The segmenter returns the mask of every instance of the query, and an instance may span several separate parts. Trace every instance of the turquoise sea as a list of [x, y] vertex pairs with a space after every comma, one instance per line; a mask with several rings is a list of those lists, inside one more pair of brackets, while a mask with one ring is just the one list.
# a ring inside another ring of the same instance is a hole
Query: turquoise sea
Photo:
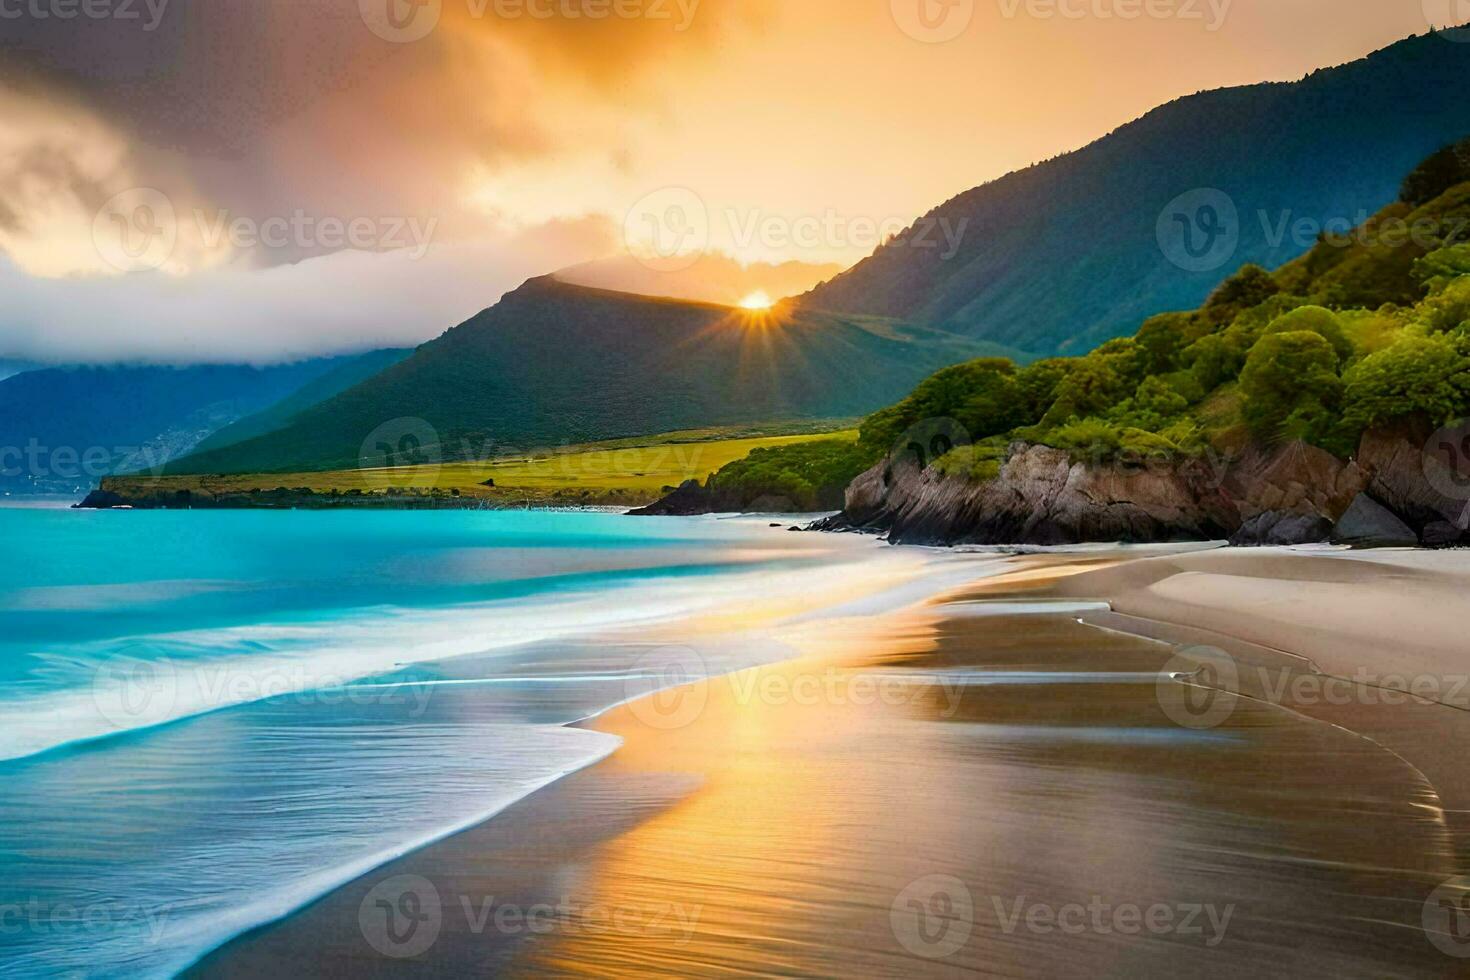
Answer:
[[[915, 561], [868, 540], [773, 530], [766, 521], [642, 520], [600, 513], [478, 512], [109, 512], [0, 508], [0, 914], [6, 929], [0, 975], [170, 975], [233, 936], [283, 915], [393, 857], [483, 820], [522, 796], [613, 751], [617, 738], [567, 724], [703, 671], [723, 671], [787, 655], [760, 634], [705, 643], [690, 623], [777, 595], [814, 597], [842, 585], [844, 569]], [[911, 589], [889, 586], [892, 603], [912, 601]]]

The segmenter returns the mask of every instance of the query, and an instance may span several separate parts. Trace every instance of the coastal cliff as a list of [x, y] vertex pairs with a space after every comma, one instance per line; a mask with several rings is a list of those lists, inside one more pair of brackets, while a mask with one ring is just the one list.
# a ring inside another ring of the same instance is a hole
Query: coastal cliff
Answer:
[[975, 544], [1067, 544], [1093, 541], [1154, 542], [1225, 539], [1239, 545], [1294, 544], [1327, 541], [1359, 545], [1421, 545], [1439, 547], [1470, 543], [1462, 521], [1467, 502], [1438, 494], [1425, 476], [1424, 446], [1432, 429], [1425, 422], [1407, 421], [1392, 428], [1367, 432], [1357, 457], [1349, 462], [1300, 441], [1272, 448], [1252, 445], [1229, 457], [1099, 463], [1077, 461], [1063, 450], [1020, 442], [1012, 443], [996, 477], [982, 481], [920, 465], [909, 456], [887, 459], [860, 475], [848, 488], [842, 512], [813, 524], [814, 530], [881, 532], [893, 543], [932, 545]]

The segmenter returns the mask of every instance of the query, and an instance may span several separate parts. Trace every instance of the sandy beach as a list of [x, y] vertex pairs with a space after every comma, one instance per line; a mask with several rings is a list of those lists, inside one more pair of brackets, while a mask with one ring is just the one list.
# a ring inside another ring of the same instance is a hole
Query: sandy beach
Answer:
[[1461, 976], [1469, 949], [1436, 924], [1440, 900], [1462, 900], [1470, 785], [1457, 758], [1470, 725], [1461, 679], [1470, 669], [1462, 628], [1470, 562], [1465, 553], [1095, 549], [1004, 558], [976, 554], [976, 582], [895, 613], [784, 621], [774, 632], [797, 656], [771, 665], [703, 679], [624, 704], [586, 723], [623, 741], [607, 760], [553, 783], [483, 824], [386, 865], [291, 916], [232, 942], [197, 964], [193, 975], [235, 977], [311, 973], [339, 976], [519, 975], [612, 976]]

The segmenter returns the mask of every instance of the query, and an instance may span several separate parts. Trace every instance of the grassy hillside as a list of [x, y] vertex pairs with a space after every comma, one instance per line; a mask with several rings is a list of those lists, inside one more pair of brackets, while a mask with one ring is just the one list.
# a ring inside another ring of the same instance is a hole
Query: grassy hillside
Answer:
[[[1084, 357], [1047, 359], [1022, 368], [1005, 359], [985, 358], [940, 370], [901, 401], [866, 418], [855, 447], [831, 447], [826, 467], [854, 477], [894, 448], [919, 443], [943, 471], [982, 480], [995, 476], [1012, 440], [1021, 440], [1067, 450], [1078, 461], [1177, 459], [1300, 438], [1344, 457], [1353, 455], [1366, 428], [1413, 415], [1438, 424], [1470, 415], [1470, 140], [1423, 163], [1403, 184], [1402, 197], [1349, 235], [1322, 238], [1307, 254], [1273, 272], [1248, 264], [1219, 286], [1198, 310], [1152, 316], [1129, 338], [1112, 340]], [[711, 487], [742, 480], [748, 497], [775, 492], [813, 467], [810, 446], [801, 451], [771, 450], [726, 468], [714, 477]]]
[[527, 449], [630, 437], [702, 426], [722, 426], [776, 419], [815, 419], [860, 416], [896, 398], [934, 369], [984, 353], [985, 345], [940, 331], [879, 318], [816, 313], [788, 303], [766, 312], [617, 293], [566, 284], [547, 277], [529, 281], [492, 308], [453, 329], [380, 374], [296, 415], [286, 427], [232, 446], [191, 456], [169, 467], [171, 474], [329, 471], [357, 465], [386, 425], [411, 427], [415, 453], [437, 461], [477, 460]]
[[828, 431], [818, 424], [814, 431], [780, 435], [756, 435], [742, 428], [695, 430], [565, 448], [559, 451], [480, 462], [264, 475], [132, 477], [110, 478], [103, 486], [130, 499], [167, 497], [182, 491], [215, 495], [269, 492], [281, 487], [319, 494], [375, 494], [406, 491], [427, 492], [446, 491], [458, 497], [494, 505], [607, 503], [633, 506], [648, 503], [687, 480], [701, 478], [753, 453], [817, 443], [855, 444], [857, 429]]
[[[1470, 77], [1470, 46], [1427, 35], [1407, 40], [1357, 62], [1315, 73], [1297, 82], [1264, 84], [1202, 93], [1170, 103], [1080, 150], [1004, 177], [951, 199], [853, 269], [808, 294], [810, 306], [902, 318], [1042, 354], [1079, 354], [1132, 330], [1154, 312], [1196, 307], [1227, 272], [1249, 262], [1273, 268], [1298, 257], [1312, 245], [1287, 230], [1300, 219], [1353, 225], [1394, 200], [1401, 176], [1433, 150], [1470, 132], [1470, 101], [1464, 97], [1464, 80]], [[1211, 268], [1190, 272], [1170, 262], [1160, 245], [1158, 221], [1176, 197], [1205, 187], [1222, 191], [1233, 201], [1239, 219], [1224, 233], [1238, 237], [1237, 247]], [[958, 254], [919, 243], [945, 240], [936, 229], [964, 230]]]

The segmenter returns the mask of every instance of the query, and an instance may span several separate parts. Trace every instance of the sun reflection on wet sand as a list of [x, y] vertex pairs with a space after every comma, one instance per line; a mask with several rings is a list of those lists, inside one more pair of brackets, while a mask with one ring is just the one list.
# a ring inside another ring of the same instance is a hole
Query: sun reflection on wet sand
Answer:
[[[1441, 880], [1447, 859], [1441, 827], [1413, 802], [1423, 790], [1408, 767], [1360, 738], [1249, 702], [1220, 731], [1196, 732], [1174, 726], [1159, 709], [1153, 680], [1163, 658], [1155, 646], [1054, 615], [947, 620], [930, 611], [885, 620], [816, 624], [782, 635], [806, 656], [685, 690], [705, 704], [696, 721], [654, 734], [637, 705], [625, 706], [596, 723], [626, 740], [609, 771], [681, 773], [699, 781], [695, 793], [606, 844], [588, 868], [587, 901], [606, 907], [697, 909], [697, 920], [677, 937], [650, 931], [552, 935], [514, 964], [517, 974], [600, 975], [974, 975], [1234, 975], [1251, 968], [1366, 975], [1388, 948], [1399, 963], [1430, 965], [1436, 954], [1410, 929], [1425, 882]], [[1086, 930], [1076, 935], [1006, 924], [1009, 910], [1080, 906], [1194, 909], [1202, 930], [1136, 935]], [[898, 906], [908, 886], [947, 878], [963, 882], [969, 907], [918, 905], [924, 920]], [[1042, 676], [1028, 685], [942, 687], [945, 675], [1023, 667]], [[1076, 683], [1078, 670], [1118, 672], [1119, 683]], [[942, 944], [963, 922], [967, 938], [951, 952]], [[1213, 936], [1203, 909], [1231, 917]]]

